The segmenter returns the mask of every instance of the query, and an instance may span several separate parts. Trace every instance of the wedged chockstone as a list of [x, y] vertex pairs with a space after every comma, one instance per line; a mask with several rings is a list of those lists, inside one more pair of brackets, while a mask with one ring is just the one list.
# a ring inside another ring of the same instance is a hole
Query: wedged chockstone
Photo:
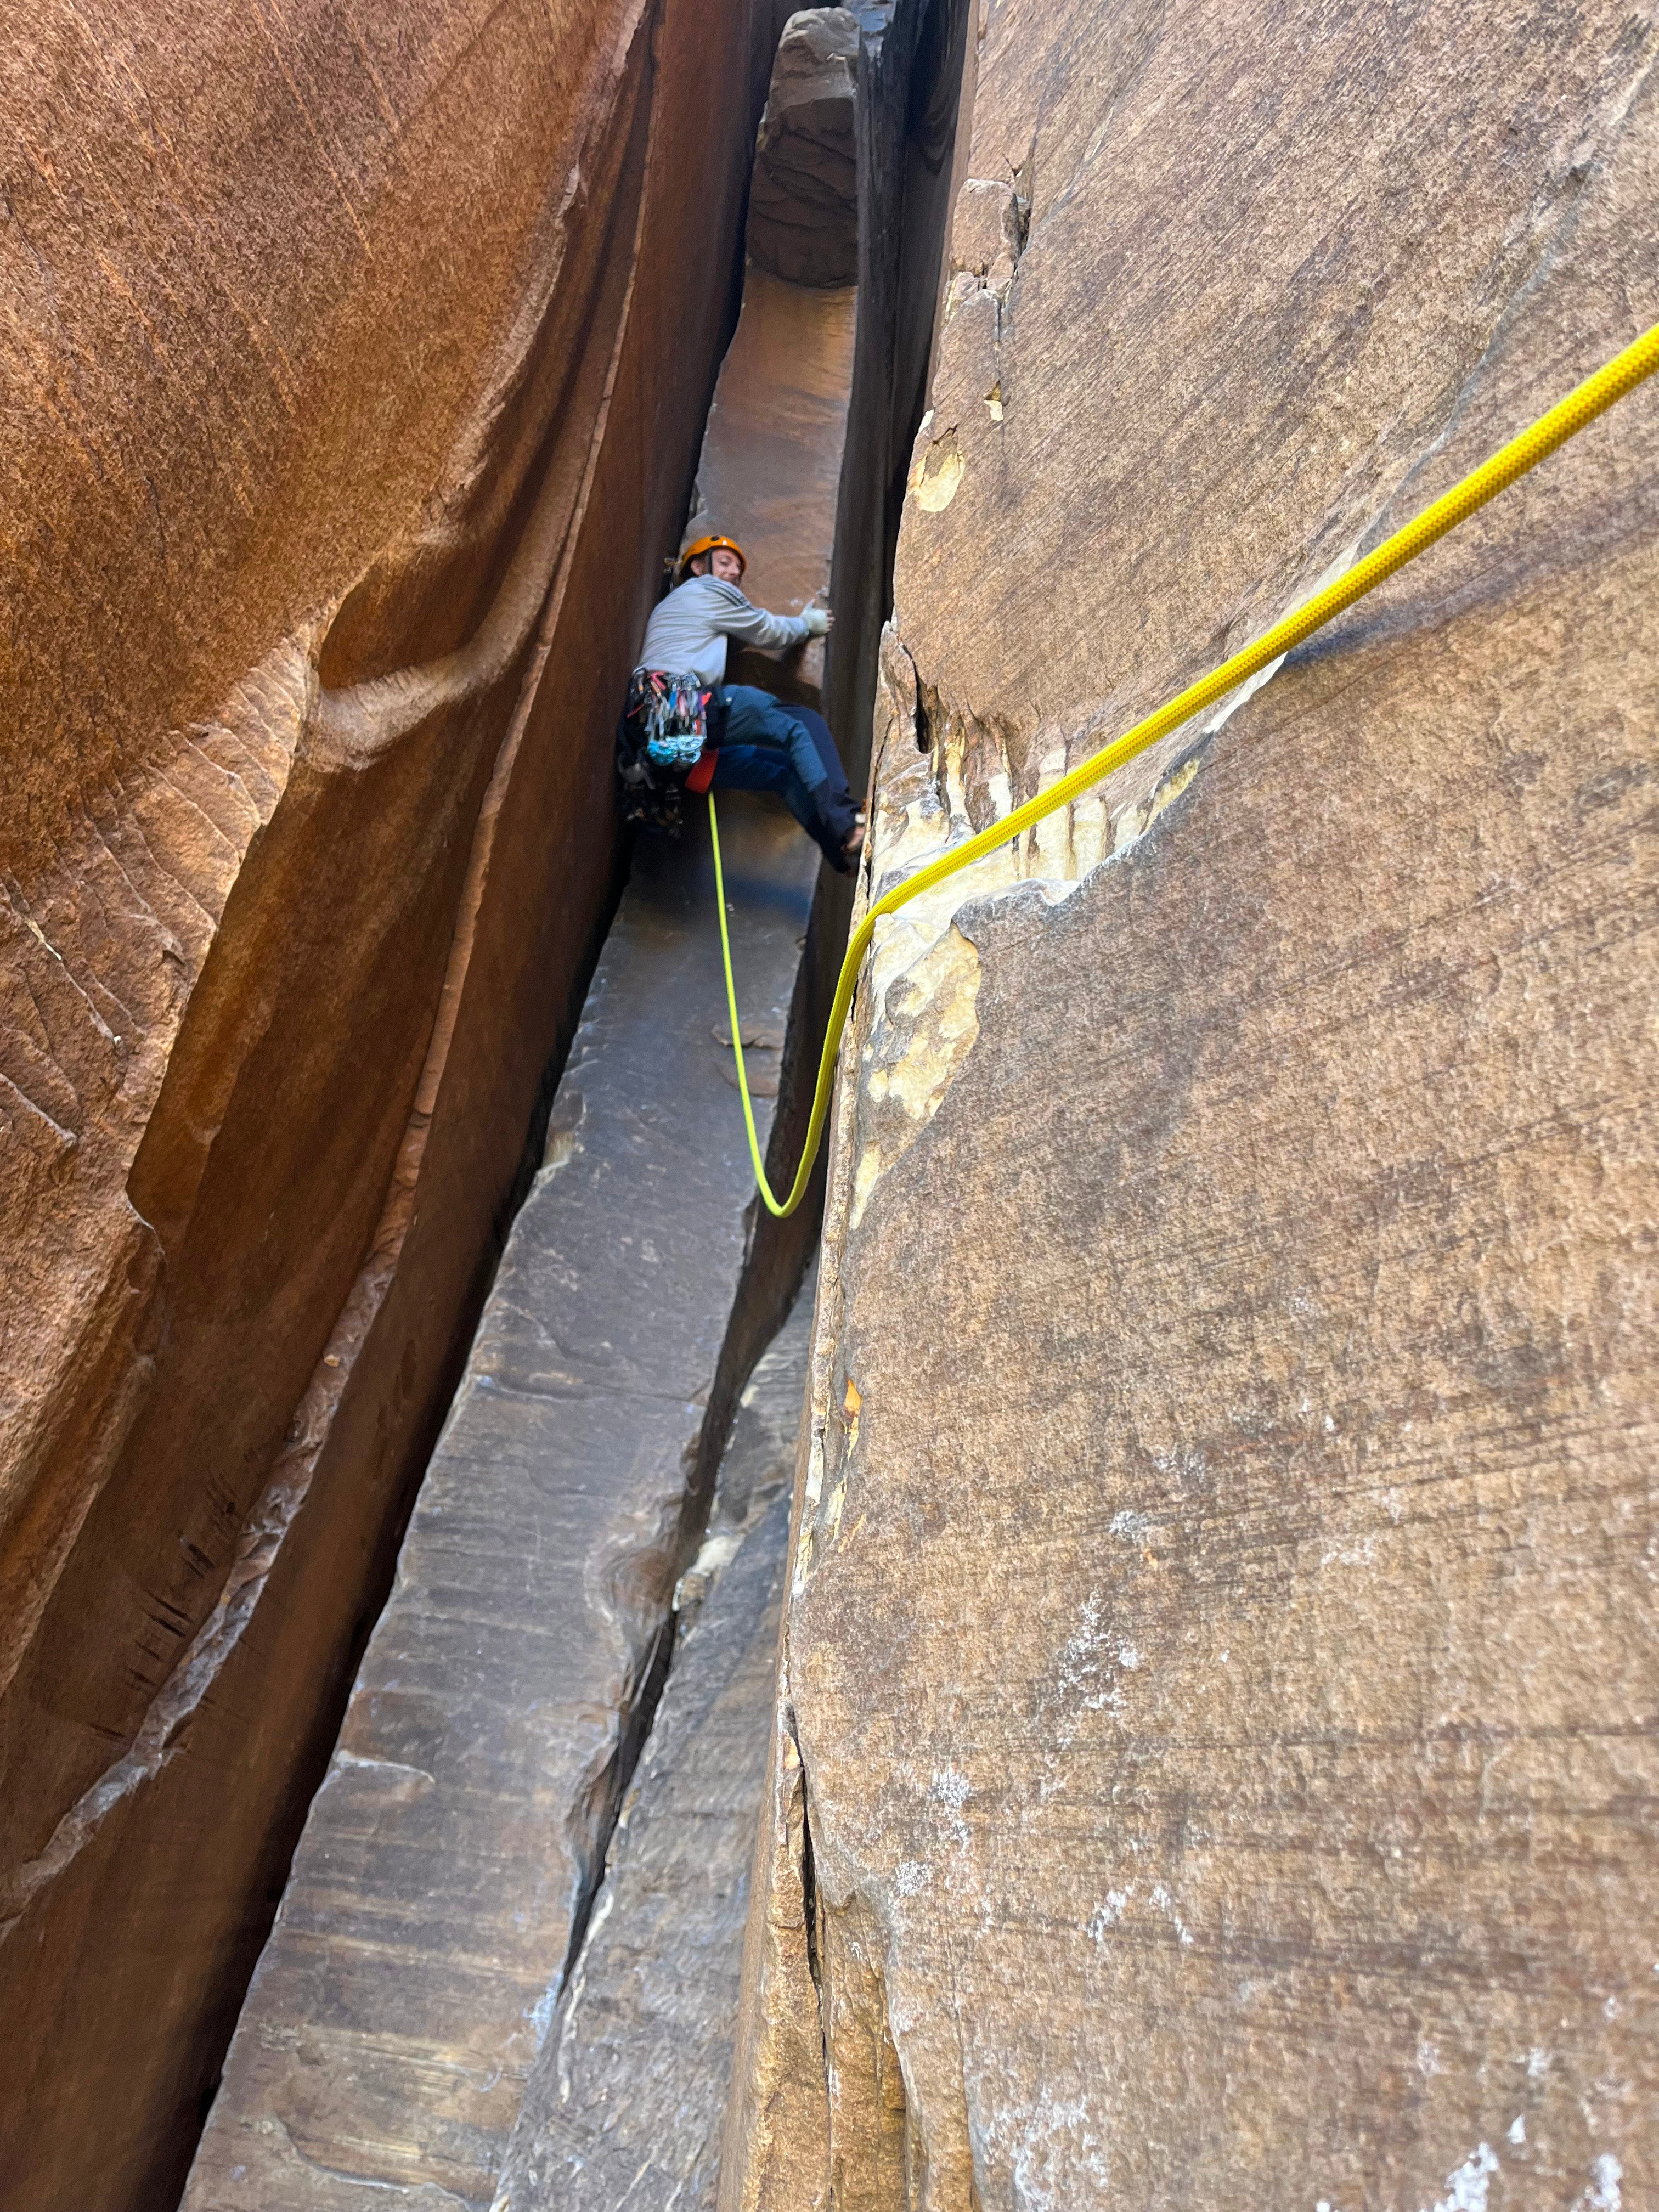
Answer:
[[787, 283], [816, 287], [851, 285], [858, 275], [858, 187], [854, 117], [855, 76], [859, 47], [859, 21], [848, 9], [831, 8], [800, 11], [789, 18], [781, 41], [757, 143], [746, 243], [750, 261]]
[[[591, 1886], [696, 1521], [700, 1439], [744, 1257], [750, 1177], [724, 1031], [724, 986], [706, 824], [695, 821], [682, 847], [643, 840], [554, 1104], [542, 1170], [518, 1218], [400, 1555], [397, 1584], [368, 1648], [327, 1778], [312, 1808], [275, 1929], [257, 1970], [185, 2198], [187, 2212], [321, 2212], [486, 2206]], [[755, 1074], [775, 1067], [817, 855], [781, 810], [737, 796], [721, 802], [728, 914]]]
[[810, 1289], [757, 1370], [736, 1419], [705, 1544], [681, 1585], [681, 1631], [668, 1683], [615, 1837], [586, 1942], [530, 2080], [496, 2197], [500, 2212], [712, 2212], [738, 2008], [750, 1867], [767, 1759], [779, 1613], [787, 1547], [789, 1496], [805, 1380], [811, 1301]]

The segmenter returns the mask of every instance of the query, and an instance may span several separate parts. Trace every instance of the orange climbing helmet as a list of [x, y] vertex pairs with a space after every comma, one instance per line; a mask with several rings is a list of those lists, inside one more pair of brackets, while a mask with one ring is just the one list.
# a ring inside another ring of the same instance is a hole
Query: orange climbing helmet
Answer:
[[741, 547], [732, 538], [723, 535], [715, 534], [701, 537], [686, 547], [680, 556], [678, 568], [678, 580], [684, 580], [691, 561], [718, 550], [726, 550], [735, 555], [740, 563], [740, 574], [746, 569], [746, 557]]

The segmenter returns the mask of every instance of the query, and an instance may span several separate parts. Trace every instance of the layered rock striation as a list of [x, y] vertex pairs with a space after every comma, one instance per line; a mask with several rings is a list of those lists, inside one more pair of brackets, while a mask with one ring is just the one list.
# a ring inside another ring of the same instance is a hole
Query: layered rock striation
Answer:
[[859, 264], [859, 208], [855, 88], [860, 30], [858, 16], [845, 8], [823, 8], [797, 12], [784, 27], [757, 140], [751, 183], [746, 242], [749, 263], [786, 283], [812, 287], [845, 287], [856, 283]]
[[[1653, 1042], [1656, 405], [1644, 392], [1258, 685], [1002, 854], [881, 926], [842, 1066], [804, 1456], [720, 2204], [750, 2208], [1633, 2206], [1656, 2187], [1654, 1907]], [[1612, 7], [1328, 14], [1047, 5], [982, 9], [931, 409], [915, 447], [876, 721], [872, 890], [989, 822], [1269, 623], [1659, 317], [1659, 263], [1641, 215], [1655, 159], [1654, 26]]]

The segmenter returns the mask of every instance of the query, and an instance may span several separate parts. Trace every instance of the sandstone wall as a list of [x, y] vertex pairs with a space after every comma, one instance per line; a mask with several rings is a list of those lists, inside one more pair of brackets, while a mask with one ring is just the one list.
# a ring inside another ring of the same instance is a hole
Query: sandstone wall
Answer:
[[[857, 16], [858, 313], [830, 586], [836, 622], [822, 664], [821, 701], [857, 793], [866, 787], [882, 626], [891, 604], [892, 567], [910, 449], [921, 410], [939, 286], [970, 8], [968, 0], [872, 0], [848, 12]], [[827, 870], [821, 873], [793, 1008], [769, 1168], [775, 1188], [792, 1179], [804, 1139], [821, 1042], [849, 924], [854, 883]], [[820, 1166], [805, 1204], [787, 1223], [761, 1223], [756, 1261], [786, 1283], [794, 1281], [817, 1234], [823, 1169]]]
[[[327, 1772], [312, 1801], [272, 1930], [253, 1974], [183, 2200], [183, 2212], [481, 2212], [496, 2198], [502, 2157], [590, 1910], [618, 1806], [673, 1643], [675, 1583], [694, 1553], [741, 1375], [723, 1372], [728, 1317], [743, 1268], [750, 1171], [724, 1031], [725, 991], [708, 830], [694, 819], [682, 842], [641, 840], [556, 1094], [540, 1171], [514, 1223], [399, 1553], [396, 1580], [362, 1656]], [[760, 1073], [776, 1048], [806, 917], [817, 854], [780, 806], [736, 793], [722, 807], [729, 925]]]
[[[1655, 493], [1659, 405], [1644, 392], [1261, 685], [1020, 845], [884, 927], [843, 1062], [790, 1593], [720, 2202], [726, 2206], [1462, 2209], [1634, 2207], [1659, 2188], [1655, 1975], [1653, 1455]], [[971, 147], [954, 209], [949, 310], [907, 505], [877, 727], [874, 885], [987, 821], [1270, 621], [1659, 316], [1652, 19], [1620, 8], [1152, 9], [1011, 3], [979, 11]]]
[[[732, 1071], [708, 826], [693, 805], [680, 838], [641, 837], [554, 1100], [541, 1170], [514, 1222], [346, 1709], [225, 2061], [224, 2075], [185, 2191], [185, 2212], [339, 2212], [392, 2203], [486, 2206], [507, 2192], [502, 2156], [556, 2048], [563, 2085], [567, 2018], [592, 1963], [582, 1949], [619, 1809], [684, 1618], [681, 1576], [698, 1552], [726, 1431], [746, 1419], [755, 1350], [781, 1319], [769, 1270], [750, 1267], [752, 1182]], [[828, 582], [856, 311], [854, 291], [792, 283], [750, 264], [701, 446], [697, 482], [743, 534], [760, 601], [796, 609]], [[726, 907], [764, 1144], [818, 855], [780, 805], [737, 793], [721, 802]], [[720, 1964], [700, 1997], [725, 2067], [712, 2055], [678, 2084], [641, 2051], [620, 2059], [649, 2073], [655, 2111], [681, 2110], [689, 2156], [711, 2187], [732, 2027], [746, 1856], [767, 1747], [771, 1636], [736, 1620], [717, 1650], [750, 1651], [754, 1731], [746, 1765], [724, 1777], [733, 1828], [714, 1925], [682, 1948]], [[769, 221], [809, 258], [815, 227], [855, 248], [857, 207], [822, 204], [809, 162], [793, 202], [770, 164], [798, 137], [851, 151], [856, 24], [841, 10], [793, 15], [775, 58], [751, 195], [769, 178]], [[807, 1314], [801, 1312], [790, 1432], [799, 1413]], [[662, 2196], [682, 2160], [662, 2150]]]
[[810, 1338], [811, 1300], [806, 1293], [743, 1392], [702, 1548], [678, 1589], [672, 1666], [656, 1719], [622, 1812], [583, 1949], [567, 1982], [527, 2086], [492, 2212], [713, 2212], [739, 1990], [750, 1860], [768, 1752], [778, 1620], [787, 1554], [791, 1491]]
[[0, 671], [8, 736], [0, 803], [6, 941], [0, 1019], [5, 1389], [0, 1408], [0, 1998], [18, 2057], [0, 2094], [0, 2193], [39, 2212], [166, 2200], [224, 2040], [499, 1236], [545, 1065], [566, 1037], [612, 888], [609, 729], [662, 552], [678, 522], [723, 325], [743, 185], [780, 14], [767, 0], [706, 12], [679, 1], [251, 12], [187, 4], [149, 15], [41, 3], [0, 33], [9, 151], [0, 228], [0, 483], [8, 579]]

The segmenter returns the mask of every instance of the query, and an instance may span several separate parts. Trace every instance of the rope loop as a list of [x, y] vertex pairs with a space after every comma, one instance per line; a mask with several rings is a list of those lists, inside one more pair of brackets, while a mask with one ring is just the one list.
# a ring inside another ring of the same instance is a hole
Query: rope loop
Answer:
[[769, 1212], [781, 1219], [794, 1212], [804, 1197], [828, 1115], [839, 1051], [859, 973], [878, 922], [1075, 799], [1097, 782], [1307, 639], [1513, 483], [1659, 369], [1659, 325], [1656, 325], [1336, 580], [1281, 619], [1260, 637], [1002, 819], [948, 850], [873, 902], [852, 934], [843, 959], [822, 1051], [808, 1131], [793, 1181], [781, 1202], [774, 1194], [765, 1173], [744, 1064], [713, 792], [708, 803], [725, 976], [737, 1072], [757, 1187]]

